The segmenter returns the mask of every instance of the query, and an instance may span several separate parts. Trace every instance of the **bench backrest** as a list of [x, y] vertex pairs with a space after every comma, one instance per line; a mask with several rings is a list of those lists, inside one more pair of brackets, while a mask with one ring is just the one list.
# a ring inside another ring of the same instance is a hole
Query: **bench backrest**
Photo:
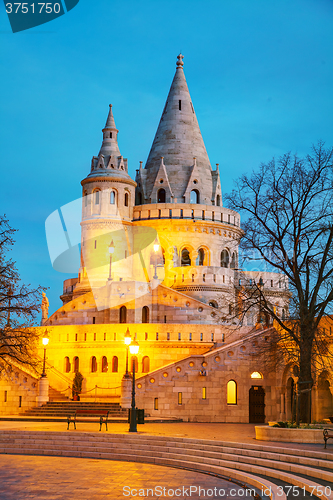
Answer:
[[92, 415], [90, 416], [96, 415], [100, 416], [105, 415], [106, 417], [109, 413], [109, 410], [98, 410], [80, 409], [75, 411], [76, 415], [84, 415], [82, 414], [88, 415]]

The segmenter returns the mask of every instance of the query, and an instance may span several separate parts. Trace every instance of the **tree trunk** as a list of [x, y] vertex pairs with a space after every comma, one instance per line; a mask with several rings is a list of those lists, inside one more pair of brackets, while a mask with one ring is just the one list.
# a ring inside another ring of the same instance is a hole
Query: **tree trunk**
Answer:
[[[311, 391], [313, 383], [311, 366], [312, 352], [312, 339], [307, 338], [305, 341], [300, 344], [299, 371], [299, 376], [297, 386], [297, 425], [301, 422], [306, 423], [311, 423]], [[309, 333], [305, 332], [306, 337], [310, 337]]]

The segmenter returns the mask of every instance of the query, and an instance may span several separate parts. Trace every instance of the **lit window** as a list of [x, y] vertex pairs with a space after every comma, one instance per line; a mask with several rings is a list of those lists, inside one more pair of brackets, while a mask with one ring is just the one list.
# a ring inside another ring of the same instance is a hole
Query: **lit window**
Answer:
[[227, 404], [232, 405], [236, 405], [237, 403], [237, 385], [235, 381], [234, 380], [230, 380], [227, 384]]
[[251, 374], [251, 379], [263, 379], [263, 377], [261, 373], [257, 371], [253, 372]]

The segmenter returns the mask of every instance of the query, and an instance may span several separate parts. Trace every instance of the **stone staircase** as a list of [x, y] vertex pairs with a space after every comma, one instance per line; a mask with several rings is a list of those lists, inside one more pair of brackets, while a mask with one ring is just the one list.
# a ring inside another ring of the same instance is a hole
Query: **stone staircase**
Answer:
[[52, 402], [62, 402], [69, 401], [69, 398], [59, 391], [58, 391], [50, 386], [49, 389], [49, 400]]
[[297, 448], [296, 443], [294, 448], [275, 447], [268, 445], [215, 441], [135, 434], [122, 434], [66, 432], [48, 432], [3, 430], [0, 435], [0, 454], [18, 454], [72, 457], [140, 462], [179, 468], [210, 474], [228, 479], [256, 489], [256, 493], [261, 497], [265, 496], [273, 500], [287, 500], [286, 486], [299, 492], [299, 496], [309, 498], [319, 497], [323, 500], [333, 500], [333, 452], [328, 450], [316, 451]]
[[114, 418], [121, 417], [123, 418], [128, 416], [128, 410], [120, 407], [119, 403], [82, 402], [69, 400], [67, 401], [50, 401], [39, 407], [31, 408], [20, 414], [24, 416], [45, 417], [61, 417], [65, 418], [76, 410], [84, 410], [93, 414], [95, 410], [109, 410], [109, 417]]

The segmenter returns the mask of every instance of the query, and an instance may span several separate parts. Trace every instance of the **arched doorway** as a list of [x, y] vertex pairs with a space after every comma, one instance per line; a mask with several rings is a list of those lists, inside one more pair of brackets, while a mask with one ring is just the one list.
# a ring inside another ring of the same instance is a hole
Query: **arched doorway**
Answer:
[[327, 371], [321, 373], [318, 379], [318, 412], [317, 410], [318, 419], [320, 420], [325, 418], [326, 419], [333, 415], [333, 398], [332, 394], [330, 390], [330, 384], [329, 377]]
[[249, 423], [265, 423], [265, 389], [261, 386], [252, 386], [249, 392]]

